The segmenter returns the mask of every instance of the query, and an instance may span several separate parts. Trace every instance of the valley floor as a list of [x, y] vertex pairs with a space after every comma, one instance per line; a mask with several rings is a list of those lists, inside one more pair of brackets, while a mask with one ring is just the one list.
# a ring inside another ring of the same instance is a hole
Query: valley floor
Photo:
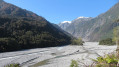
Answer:
[[79, 64], [82, 65], [82, 62], [86, 64], [90, 64], [92, 63], [91, 59], [95, 59], [99, 56], [104, 56], [102, 55], [110, 53], [116, 50], [116, 45], [114, 46], [104, 46], [98, 45], [98, 42], [87, 42], [82, 46], [73, 46], [69, 45], [69, 46], [56, 47], [42, 48], [32, 49], [21, 51], [12, 52], [0, 53], [0, 67], [4, 67], [4, 65], [11, 63], [20, 63], [22, 67], [69, 67], [72, 59], [77, 60], [81, 63]]

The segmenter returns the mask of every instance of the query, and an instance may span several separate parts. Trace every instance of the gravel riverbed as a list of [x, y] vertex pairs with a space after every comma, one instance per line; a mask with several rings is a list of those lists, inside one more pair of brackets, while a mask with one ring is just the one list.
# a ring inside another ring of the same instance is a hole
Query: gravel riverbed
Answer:
[[0, 53], [0, 67], [4, 67], [4, 65], [12, 63], [18, 63], [23, 67], [69, 67], [72, 59], [80, 61], [80, 63], [78, 64], [82, 65], [82, 62], [86, 64], [91, 64], [92, 62], [91, 58], [92, 59], [95, 59], [100, 56], [103, 56], [104, 55], [115, 51], [117, 46], [116, 45], [114, 46], [110, 46], [98, 45], [98, 42], [87, 42], [82, 46], [73, 46], [69, 45], [60, 47], [56, 47], [42, 48], [30, 49], [21, 51], [11, 52]]

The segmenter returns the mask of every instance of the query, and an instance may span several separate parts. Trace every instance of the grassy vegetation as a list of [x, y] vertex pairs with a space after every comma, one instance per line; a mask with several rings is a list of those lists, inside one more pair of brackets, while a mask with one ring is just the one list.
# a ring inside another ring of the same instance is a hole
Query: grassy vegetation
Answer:
[[3, 67], [22, 67], [18, 64], [9, 64], [5, 66]]
[[77, 61], [76, 60], [72, 60], [70, 67], [79, 67]]
[[[108, 54], [110, 55], [105, 55], [103, 58], [102, 56], [97, 58], [98, 59], [93, 59], [91, 60], [95, 62], [90, 65], [87, 65], [83, 63], [84, 65], [84, 67], [119, 67], [118, 60], [119, 62], [119, 56], [118, 56], [115, 54]], [[75, 60], [72, 60], [70, 67], [81, 67], [77, 64], [79, 63]]]
[[119, 57], [114, 54], [110, 54], [112, 55], [107, 55], [103, 57], [99, 57], [95, 60], [93, 60], [96, 64], [95, 63], [94, 67], [119, 67], [118, 65]]
[[79, 38], [77, 39], [72, 40], [72, 45], [83, 45], [84, 41], [83, 42], [81, 38]]
[[115, 45], [116, 43], [110, 38], [106, 38], [108, 39], [101, 40], [99, 43], [99, 45]]

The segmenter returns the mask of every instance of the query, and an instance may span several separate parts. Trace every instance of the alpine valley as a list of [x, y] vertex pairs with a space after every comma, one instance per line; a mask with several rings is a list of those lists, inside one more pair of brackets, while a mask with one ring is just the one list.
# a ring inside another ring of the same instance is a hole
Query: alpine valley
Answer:
[[[78, 7], [80, 6], [79, 2], [80, 2], [83, 9], [88, 9], [82, 12], [84, 12], [88, 10], [94, 11], [94, 13], [97, 7], [97, 3], [103, 7], [105, 4], [103, 5], [99, 3], [99, 0], [95, 1], [95, 8], [91, 10], [89, 5], [87, 7], [87, 3], [92, 5], [93, 3], [87, 0], [87, 2], [82, 0], [75, 0], [77, 1], [71, 0], [70, 1], [64, 0], [51, 0], [47, 1], [41, 0], [0, 0], [0, 67], [119, 67], [119, 3], [116, 4], [106, 12], [96, 17], [83, 17], [83, 16], [77, 18], [71, 21], [65, 21], [63, 20], [67, 17], [71, 18], [75, 17], [72, 15], [78, 15], [83, 14], [85, 13], [80, 12], [81, 9]], [[41, 13], [44, 17], [38, 15], [34, 13], [23, 8], [27, 7], [27, 6], [32, 10], [37, 11], [39, 15]], [[23, 6], [22, 8], [21, 8], [12, 4], [9, 4], [14, 2]], [[54, 21], [60, 21], [62, 20], [64, 21], [56, 25]], [[24, 2], [25, 6], [19, 3], [20, 1]], [[61, 8], [65, 8], [64, 13]], [[49, 18], [49, 21], [43, 17]], [[86, 12], [85, 15], [89, 16]], [[94, 16], [92, 15], [94, 14], [90, 13], [91, 16]], [[105, 1], [101, 0], [101, 3]], [[66, 11], [69, 14], [65, 14]], [[7, 3], [8, 1], [11, 2]], [[34, 2], [35, 4], [31, 3]], [[38, 10], [34, 9], [37, 8]], [[107, 3], [107, 1], [104, 2]], [[70, 7], [73, 6], [75, 7]], [[52, 10], [54, 11], [49, 11]], [[61, 17], [59, 16], [62, 15]], [[51, 21], [53, 22], [48, 22]]]

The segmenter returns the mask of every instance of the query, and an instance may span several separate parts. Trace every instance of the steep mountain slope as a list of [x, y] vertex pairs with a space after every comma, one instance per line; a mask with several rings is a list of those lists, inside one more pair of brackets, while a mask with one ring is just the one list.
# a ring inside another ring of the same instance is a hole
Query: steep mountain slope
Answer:
[[2, 0], [0, 0], [0, 15], [3, 16], [8, 16], [12, 17], [10, 16], [15, 17], [26, 17], [37, 18], [39, 16], [34, 13], [29, 11], [28, 11], [24, 9], [22, 9], [14, 5], [7, 3]]
[[25, 49], [33, 48], [44, 47], [56, 46], [69, 44], [71, 39], [72, 38], [65, 33], [61, 31], [46, 20], [40, 16], [36, 15], [36, 14], [26, 10], [20, 8], [11, 4], [7, 3], [2, 0], [0, 0], [0, 52], [8, 51], [12, 51], [16, 50]]
[[53, 24], [54, 28], [55, 27], [60, 31], [64, 32], [64, 33], [68, 35], [66, 36], [72, 37], [70, 38], [75, 39], [77, 38], [73, 36], [69, 33], [65, 31], [60, 27], [56, 24]]
[[92, 18], [86, 21], [82, 21], [84, 22], [82, 24], [81, 21], [75, 20], [76, 21], [69, 25], [66, 29], [63, 29], [68, 32], [77, 37], [81, 36], [79, 37], [81, 37], [86, 41], [98, 41], [102, 39], [108, 38], [112, 38], [112, 34], [113, 36], [112, 32], [114, 27], [118, 26], [118, 23], [115, 23], [115, 20], [119, 19], [119, 3], [118, 3], [106, 12], [94, 18]]
[[[64, 30], [68, 32], [74, 36], [76, 37], [83, 36], [83, 34], [82, 36], [84, 29], [79, 29], [83, 27], [81, 26], [86, 24], [86, 21], [88, 21], [92, 19], [91, 17], [79, 17], [74, 20], [70, 22], [72, 23], [68, 24], [64, 23], [60, 23], [59, 26]], [[82, 34], [79, 33], [81, 33], [81, 32], [82, 30]], [[62, 28], [62, 26], [63, 26], [63, 27]]]
[[[93, 41], [98, 41], [102, 39], [108, 38], [112, 38], [113, 36], [113, 28], [119, 25], [119, 24], [115, 22], [118, 18], [119, 20], [119, 3], [118, 3], [109, 10], [105, 13], [100, 15], [99, 16], [95, 18], [88, 22], [93, 22], [94, 23], [93, 26], [86, 32], [91, 33], [86, 37], [84, 38], [88, 38], [88, 40]], [[90, 32], [91, 31], [93, 32]]]
[[63, 29], [65, 30], [71, 23], [71, 21], [64, 21], [60, 23], [59, 26]]
[[[83, 35], [85, 31], [84, 27], [83, 29], [80, 29], [84, 26], [83, 25], [87, 24], [85, 23], [93, 18], [90, 17], [79, 17], [71, 22], [73, 23], [69, 25], [70, 26], [66, 28], [67, 31], [76, 37], [78, 37], [83, 36]], [[72, 31], [72, 32], [71, 33], [71, 31]], [[81, 34], [80, 35], [80, 33], [81, 33]]]

